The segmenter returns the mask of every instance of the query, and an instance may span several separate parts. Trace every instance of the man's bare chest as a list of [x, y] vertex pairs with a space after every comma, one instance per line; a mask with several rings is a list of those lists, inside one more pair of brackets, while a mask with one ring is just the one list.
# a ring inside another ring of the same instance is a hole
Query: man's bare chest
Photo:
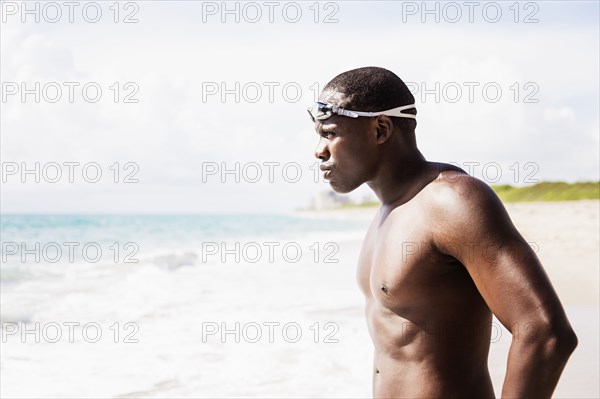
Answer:
[[435, 247], [431, 234], [430, 222], [421, 214], [404, 212], [389, 215], [381, 225], [373, 224], [365, 238], [358, 262], [357, 277], [359, 285], [365, 296], [378, 300], [387, 307], [393, 308], [405, 306], [413, 306], [422, 300], [427, 300], [429, 291], [438, 289], [445, 279], [458, 271], [455, 259], [443, 254]]

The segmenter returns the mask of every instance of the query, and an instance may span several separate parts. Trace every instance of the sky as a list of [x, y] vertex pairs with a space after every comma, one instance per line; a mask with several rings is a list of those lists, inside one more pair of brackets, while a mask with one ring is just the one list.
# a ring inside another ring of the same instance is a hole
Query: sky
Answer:
[[[328, 80], [347, 70], [364, 66], [379, 66], [392, 70], [405, 81], [415, 96], [418, 113], [417, 142], [426, 159], [456, 164], [489, 184], [527, 185], [546, 180], [582, 181], [599, 180], [599, 69], [599, 2], [530, 2], [206, 2], [194, 1], [74, 2], [71, 7], [61, 2], [1, 2], [0, 38], [0, 154], [2, 169], [0, 199], [1, 213], [257, 213], [288, 212], [308, 205], [311, 198], [329, 188], [318, 172], [314, 152], [318, 139], [306, 111]], [[355, 201], [372, 195], [365, 185], [349, 195]]]

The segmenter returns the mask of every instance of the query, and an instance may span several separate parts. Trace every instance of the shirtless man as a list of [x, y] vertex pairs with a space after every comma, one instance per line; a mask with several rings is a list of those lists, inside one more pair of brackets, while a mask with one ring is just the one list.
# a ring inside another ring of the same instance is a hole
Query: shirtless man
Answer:
[[315, 154], [330, 185], [338, 193], [348, 193], [366, 182], [380, 200], [381, 206], [365, 237], [358, 264], [357, 280], [366, 298], [366, 318], [375, 349], [373, 372], [373, 396], [380, 398], [491, 398], [495, 396], [487, 365], [493, 314], [513, 335], [502, 392], [502, 398], [550, 398], [567, 360], [577, 345], [577, 340], [558, 298], [535, 253], [515, 228], [497, 196], [487, 185], [454, 166], [427, 161], [417, 148], [415, 139], [416, 113], [414, 98], [402, 80], [387, 69], [368, 67], [344, 72], [327, 84], [317, 103], [309, 110], [320, 138]]

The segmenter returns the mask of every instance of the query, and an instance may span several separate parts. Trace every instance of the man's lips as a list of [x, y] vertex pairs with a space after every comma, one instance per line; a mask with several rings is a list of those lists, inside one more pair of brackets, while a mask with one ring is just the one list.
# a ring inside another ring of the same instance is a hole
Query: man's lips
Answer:
[[320, 165], [320, 170], [325, 173], [323, 174], [324, 179], [329, 179], [330, 175], [332, 174], [334, 169], [333, 165], [329, 164], [324, 164]]

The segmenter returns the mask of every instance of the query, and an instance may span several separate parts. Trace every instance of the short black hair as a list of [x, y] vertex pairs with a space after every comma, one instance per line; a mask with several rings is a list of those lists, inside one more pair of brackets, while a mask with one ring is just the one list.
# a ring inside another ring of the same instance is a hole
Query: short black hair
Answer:
[[[337, 75], [325, 86], [323, 91], [334, 90], [344, 94], [349, 101], [343, 107], [352, 110], [377, 112], [415, 103], [414, 97], [404, 82], [394, 73], [384, 68], [370, 66], [350, 70]], [[391, 117], [394, 125], [399, 127], [401, 131], [415, 132], [416, 124], [416, 119]], [[416, 114], [416, 107], [402, 112]]]

